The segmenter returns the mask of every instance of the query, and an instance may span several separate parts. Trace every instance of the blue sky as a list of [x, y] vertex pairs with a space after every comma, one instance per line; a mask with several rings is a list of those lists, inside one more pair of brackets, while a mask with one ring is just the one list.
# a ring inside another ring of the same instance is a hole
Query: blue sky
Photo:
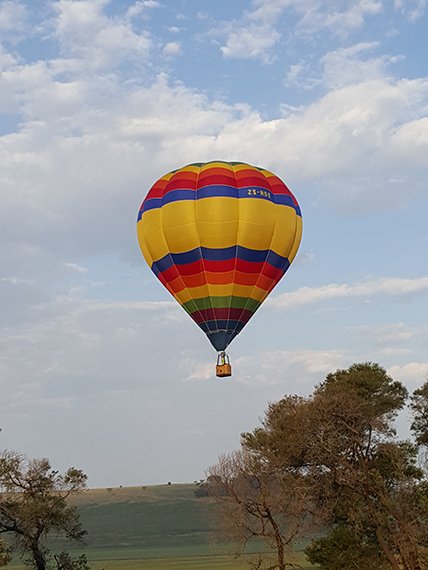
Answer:
[[[240, 433], [256, 426], [268, 403], [287, 393], [306, 394], [331, 371], [359, 361], [376, 361], [413, 391], [428, 375], [428, 223], [428, 97], [427, 8], [425, 0], [278, 0], [228, 1], [94, 0], [26, 1], [4, 0], [0, 3], [0, 234], [1, 262], [0, 271], [0, 446], [51, 459], [56, 467], [78, 466], [87, 471], [91, 487], [198, 480], [221, 453], [237, 448]], [[271, 169], [289, 185], [303, 209], [304, 236], [296, 261], [270, 297], [229, 348], [235, 375], [227, 383], [214, 378], [214, 353], [204, 335], [154, 278], [139, 252], [135, 229], [136, 211], [152, 183], [167, 171], [188, 163], [215, 159], [244, 161]]]

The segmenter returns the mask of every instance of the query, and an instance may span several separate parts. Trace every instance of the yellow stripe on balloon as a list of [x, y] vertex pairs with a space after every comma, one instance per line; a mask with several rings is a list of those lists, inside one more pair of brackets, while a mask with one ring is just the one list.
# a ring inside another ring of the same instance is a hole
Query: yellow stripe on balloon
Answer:
[[274, 177], [276, 177], [276, 175], [270, 171], [262, 168], [259, 168], [260, 172], [267, 178]]
[[258, 171], [259, 170], [251, 166], [246, 163], [240, 163], [238, 164], [234, 164], [233, 167], [233, 171], [235, 172], [239, 172], [243, 170], [249, 170], [247, 169], [255, 170], [257, 173]]
[[168, 181], [174, 176], [175, 172], [173, 171], [172, 171], [162, 176], [158, 181], [164, 180]]
[[[239, 226], [240, 206], [239, 200], [235, 198], [221, 198], [215, 197], [196, 200], [195, 209], [195, 223], [198, 229], [200, 244], [207, 247], [214, 248], [222, 248], [231, 246], [236, 244]], [[177, 211], [180, 206], [177, 204]]]
[[221, 168], [225, 170], [232, 171], [234, 170], [234, 166], [229, 163], [220, 161], [214, 161], [212, 162], [206, 163], [201, 166], [198, 170], [201, 173], [214, 168]]
[[161, 209], [146, 211], [137, 224], [137, 230], [140, 240], [140, 244], [144, 243], [150, 256], [153, 261], [157, 261], [169, 253], [169, 247], [164, 237], [163, 225], [162, 224]]
[[256, 197], [246, 198], [210, 197], [197, 200], [183, 200], [166, 204], [163, 207], [145, 211], [138, 225], [139, 236], [141, 235], [153, 260], [157, 261], [169, 253], [182, 253], [200, 247], [215, 248], [225, 248], [239, 245], [248, 249], [263, 250], [270, 249], [284, 257], [288, 257], [293, 245], [294, 229], [300, 218], [292, 207], [278, 204]]
[[270, 249], [282, 256], [288, 258], [290, 251], [293, 249], [298, 219], [301, 220], [300, 216], [296, 215], [294, 208], [286, 206], [277, 206], [275, 209], [275, 218], [274, 229], [271, 241]]
[[139, 221], [137, 224], [137, 233], [138, 239], [142, 253], [149, 267], [151, 267], [153, 263], [154, 260], [148, 249], [147, 244], [146, 246], [146, 241], [143, 236], [143, 226]]
[[179, 171], [176, 171], [172, 174], [176, 174], [186, 172], [199, 173], [201, 169], [200, 168], [199, 166], [193, 165], [186, 165], [188, 166], [179, 169]]
[[302, 232], [303, 228], [302, 218], [298, 215], [296, 218], [296, 231], [293, 245], [288, 257], [290, 263], [292, 262], [296, 255], [299, 247], [302, 236]]
[[[179, 253], [195, 249], [200, 246], [200, 242], [196, 224], [195, 213], [196, 208], [194, 200], [183, 200], [167, 204], [156, 210], [161, 218], [162, 225], [169, 252], [174, 253]], [[143, 218], [145, 222], [144, 213]]]

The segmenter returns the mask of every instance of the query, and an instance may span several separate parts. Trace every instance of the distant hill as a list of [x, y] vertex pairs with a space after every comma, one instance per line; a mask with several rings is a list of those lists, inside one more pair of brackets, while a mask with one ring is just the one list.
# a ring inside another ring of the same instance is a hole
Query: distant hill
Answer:
[[162, 556], [182, 556], [213, 551], [225, 553], [224, 545], [215, 544], [215, 532], [217, 528], [215, 513], [216, 503], [209, 499], [197, 499], [194, 494], [197, 487], [195, 483], [182, 485], [167, 485], [97, 489], [87, 490], [77, 496], [73, 500], [79, 510], [83, 526], [88, 532], [88, 546], [100, 554], [104, 551], [114, 551], [115, 555], [133, 559], [137, 555], [142, 558]]
[[[217, 504], [211, 498], [195, 498], [196, 484], [166, 484], [153, 486], [124, 487], [86, 490], [73, 497], [71, 501], [78, 508], [83, 526], [88, 532], [87, 543], [83, 550], [87, 555], [94, 570], [246, 570], [250, 568], [245, 557], [238, 560], [234, 558], [236, 544], [219, 542], [217, 534], [218, 528], [216, 517]], [[54, 541], [53, 548], [59, 548], [65, 546], [61, 541]], [[22, 570], [23, 566], [13, 565], [10, 570]], [[303, 557], [297, 555], [301, 562]]]

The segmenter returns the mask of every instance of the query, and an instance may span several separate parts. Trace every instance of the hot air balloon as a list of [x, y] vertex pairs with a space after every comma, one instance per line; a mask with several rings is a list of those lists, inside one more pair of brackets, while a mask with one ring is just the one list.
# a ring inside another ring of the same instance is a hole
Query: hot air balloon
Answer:
[[204, 163], [193, 163], [162, 176], [150, 189], [139, 210], [137, 222], [138, 239], [144, 258], [156, 276], [203, 331], [218, 353], [216, 372], [219, 377], [231, 376], [231, 367], [226, 348], [243, 328], [288, 269], [298, 250], [302, 232], [301, 211], [296, 199], [284, 183], [270, 171], [241, 162], [212, 161]]

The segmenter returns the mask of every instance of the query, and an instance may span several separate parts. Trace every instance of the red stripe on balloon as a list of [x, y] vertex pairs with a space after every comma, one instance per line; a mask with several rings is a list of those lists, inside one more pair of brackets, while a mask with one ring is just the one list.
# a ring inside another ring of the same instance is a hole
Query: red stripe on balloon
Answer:
[[180, 276], [167, 282], [170, 288], [177, 294], [184, 289], [213, 285], [239, 285], [252, 287], [256, 286], [260, 289], [268, 291], [280, 280], [278, 279], [274, 280], [267, 277], [262, 274], [257, 275], [253, 273], [249, 275], [233, 271], [226, 273], [217, 273], [203, 272], [196, 275], [186, 276]]
[[284, 273], [282, 269], [275, 267], [268, 263], [264, 262], [251, 262], [243, 260], [239, 258], [233, 258], [223, 261], [217, 261], [201, 259], [191, 263], [174, 265], [167, 269], [161, 273], [167, 280], [174, 278], [178, 275], [195, 275], [205, 271], [213, 273], [225, 273], [234, 270], [248, 274], [258, 274], [262, 273], [272, 279], [280, 279]]
[[165, 195], [167, 192], [179, 189], [196, 190], [198, 186], [196, 179], [191, 179], [187, 177], [179, 177], [170, 180], [167, 185], [164, 191]]
[[237, 186], [236, 180], [234, 176], [230, 176], [219, 174], [210, 174], [212, 175], [200, 176], [197, 187], [201, 188], [205, 186], [212, 185], [224, 185], [236, 188]]
[[236, 320], [238, 319], [243, 322], [246, 322], [253, 316], [254, 312], [246, 309], [228, 308], [210, 308], [191, 313], [190, 314], [191, 316], [197, 324], [212, 320]]

